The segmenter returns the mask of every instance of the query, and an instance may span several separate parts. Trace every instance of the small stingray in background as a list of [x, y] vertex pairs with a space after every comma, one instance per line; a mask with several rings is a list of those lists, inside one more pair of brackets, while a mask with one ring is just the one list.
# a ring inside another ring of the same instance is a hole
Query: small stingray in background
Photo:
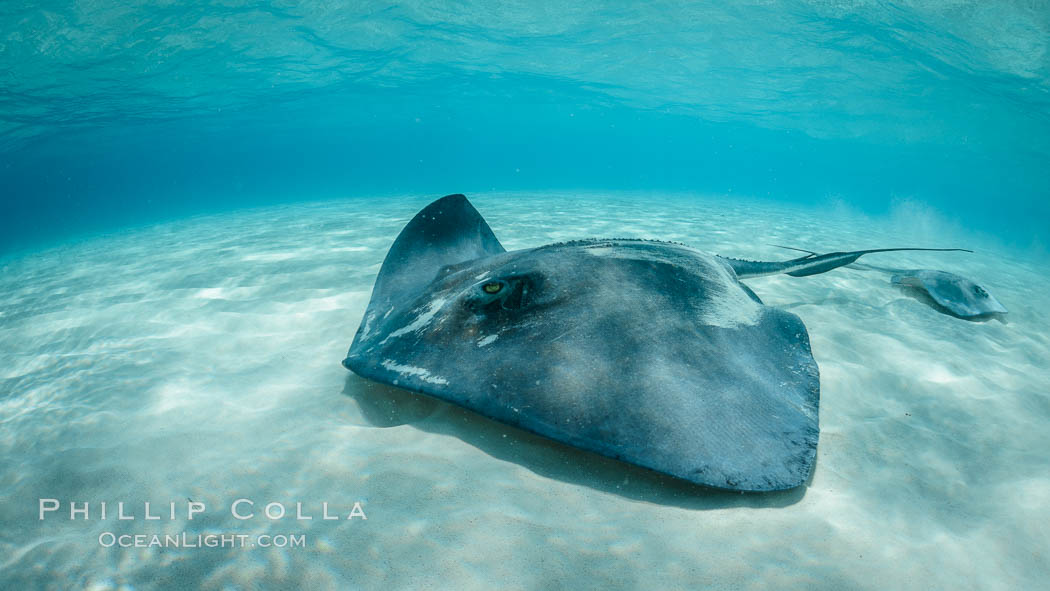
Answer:
[[923, 290], [934, 302], [937, 310], [965, 320], [985, 320], [991, 318], [1000, 318], [1009, 311], [983, 286], [956, 274], [937, 270], [919, 269], [898, 271], [891, 277], [891, 282], [895, 285]]
[[902, 288], [912, 296], [940, 313], [971, 321], [985, 321], [993, 318], [1005, 322], [1004, 318], [1008, 311], [989, 291], [986, 287], [960, 275], [944, 271], [928, 269], [899, 269], [860, 264], [853, 264], [852, 268], [877, 271], [892, 275], [891, 283]]
[[812, 254], [787, 261], [747, 261], [716, 256], [676, 243], [634, 239], [586, 239], [506, 252], [483, 218], [463, 195], [449, 195], [428, 205], [406, 225], [386, 255], [367, 308], [343, 365], [363, 377], [448, 401], [488, 417], [581, 448], [710, 487], [742, 491], [783, 490], [801, 485], [813, 471], [818, 437], [819, 371], [811, 352], [808, 331], [798, 315], [766, 305], [739, 279], [779, 273], [806, 277], [848, 264], [865, 254], [897, 249]]

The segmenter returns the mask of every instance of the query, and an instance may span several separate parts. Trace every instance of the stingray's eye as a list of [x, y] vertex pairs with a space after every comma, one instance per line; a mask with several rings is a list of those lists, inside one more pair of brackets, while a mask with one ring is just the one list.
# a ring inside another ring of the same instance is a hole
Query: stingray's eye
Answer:
[[973, 292], [979, 297], [987, 297], [988, 295], [986, 291], [980, 286], [978, 285], [974, 285]]
[[504, 310], [521, 310], [526, 304], [526, 295], [528, 291], [528, 280], [521, 276], [511, 276], [485, 280], [471, 288], [470, 294], [463, 301], [467, 307], [479, 313], [490, 314], [499, 313]]

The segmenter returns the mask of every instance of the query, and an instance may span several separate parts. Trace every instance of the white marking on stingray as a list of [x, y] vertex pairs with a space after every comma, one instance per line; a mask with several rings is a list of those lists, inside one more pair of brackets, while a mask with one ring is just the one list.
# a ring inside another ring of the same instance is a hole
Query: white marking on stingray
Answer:
[[490, 344], [498, 339], [499, 335], [497, 333], [492, 335], [488, 335], [484, 337], [477, 342], [478, 347], [482, 347]]
[[585, 247], [585, 252], [594, 256], [654, 262], [685, 267], [689, 271], [703, 276], [721, 292], [704, 301], [696, 320], [701, 324], [728, 328], [758, 324], [762, 306], [754, 301], [738, 284], [738, 279], [728, 266], [690, 248], [676, 245], [661, 245], [660, 250], [645, 244], [621, 244], [611, 242]]
[[375, 317], [375, 313], [373, 312], [366, 317], [364, 326], [362, 330], [361, 335], [362, 340], [366, 340], [369, 336], [371, 329], [371, 325]]
[[445, 385], [449, 383], [446, 379], [436, 376], [431, 376], [429, 370], [423, 368], [398, 364], [392, 360], [387, 359], [382, 362], [382, 366], [389, 370], [397, 372], [404, 376], [417, 376], [422, 380], [426, 382], [441, 385]]
[[593, 256], [604, 257], [627, 258], [639, 258], [636, 256], [624, 256], [623, 249], [618, 248], [617, 245], [606, 243], [602, 243], [583, 247], [585, 252]]
[[732, 328], [740, 326], [749, 326], [757, 324], [762, 311], [762, 306], [756, 302], [738, 285], [738, 281], [730, 268], [726, 265], [716, 263], [709, 266], [712, 272], [718, 276], [714, 280], [716, 285], [726, 286], [724, 292], [716, 295], [705, 302], [703, 309], [699, 315], [699, 321], [704, 324], [728, 328]]
[[689, 247], [673, 244], [626, 243], [614, 242], [583, 246], [584, 252], [597, 257], [644, 261], [674, 265], [678, 265], [698, 255], [703, 257], [707, 255]]
[[381, 341], [380, 344], [383, 344], [392, 338], [395, 338], [407, 333], [421, 330], [429, 325], [436, 313], [443, 307], [447, 300], [444, 298], [440, 298], [433, 301], [428, 304], [426, 310], [419, 314], [411, 323], [396, 330]]

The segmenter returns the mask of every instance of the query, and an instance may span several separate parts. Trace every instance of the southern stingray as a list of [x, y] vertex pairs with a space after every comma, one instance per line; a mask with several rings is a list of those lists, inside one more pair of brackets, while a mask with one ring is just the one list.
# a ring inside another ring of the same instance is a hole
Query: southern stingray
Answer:
[[892, 276], [891, 281], [894, 285], [921, 290], [931, 298], [937, 310], [956, 317], [968, 320], [983, 320], [991, 318], [1001, 318], [1009, 311], [983, 286], [967, 278], [952, 273], [936, 270], [920, 269], [918, 270], [899, 270]]
[[987, 287], [965, 277], [949, 272], [930, 269], [899, 269], [857, 264], [853, 268], [883, 272], [891, 275], [890, 282], [940, 313], [970, 321], [985, 321], [993, 318], [1005, 322], [1004, 318], [1009, 311], [989, 291]]
[[795, 314], [765, 305], [739, 278], [778, 273], [805, 276], [849, 264], [868, 251], [815, 255], [779, 262], [740, 261], [708, 254], [677, 243], [630, 239], [587, 239], [507, 252], [478, 212], [463, 195], [449, 195], [428, 205], [406, 225], [388, 252], [376, 280], [371, 299], [343, 365], [363, 377], [452, 402], [499, 421], [575, 446], [703, 485], [741, 491], [771, 491], [796, 487], [805, 481], [814, 467], [818, 437], [819, 376], [805, 325]]

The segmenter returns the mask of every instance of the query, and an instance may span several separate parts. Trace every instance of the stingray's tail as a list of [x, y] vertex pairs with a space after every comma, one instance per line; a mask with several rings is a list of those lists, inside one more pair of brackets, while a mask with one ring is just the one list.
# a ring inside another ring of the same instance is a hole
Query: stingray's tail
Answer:
[[[974, 251], [968, 249], [956, 248], [931, 248], [909, 247], [891, 248], [854, 251], [850, 253], [831, 253], [834, 254], [854, 254], [852, 253], [867, 254], [880, 252], [901, 251], [933, 251], [944, 252], [955, 251], [973, 253]], [[812, 256], [822, 256], [815, 252], [794, 247], [771, 244], [769, 246], [790, 250], [807, 253]]]
[[893, 248], [877, 249], [858, 251], [854, 251], [860, 254], [865, 254], [881, 252], [902, 251], [928, 251], [947, 252], [954, 251], [971, 253], [975, 252], [969, 249], [955, 248], [927, 248], [905, 247], [903, 248]]
[[903, 251], [927, 251], [946, 252], [950, 251], [973, 252], [969, 250], [954, 248], [945, 249], [929, 248], [906, 247], [904, 248], [891, 248], [829, 253], [822, 255], [809, 255], [791, 268], [784, 271], [788, 275], [796, 277], [808, 276], [822, 273], [853, 263], [863, 255], [875, 253]]
[[806, 256], [784, 261], [744, 261], [733, 259], [725, 259], [734, 269], [738, 277], [742, 278], [778, 274], [786, 274], [796, 277], [808, 276], [823, 273], [852, 263], [865, 254], [899, 251], [935, 251], [942, 252], [951, 251], [974, 252], [968, 249], [950, 248], [921, 248], [917, 247], [874, 249], [867, 250], [819, 254], [798, 248], [773, 245], [782, 248], [808, 253]]

